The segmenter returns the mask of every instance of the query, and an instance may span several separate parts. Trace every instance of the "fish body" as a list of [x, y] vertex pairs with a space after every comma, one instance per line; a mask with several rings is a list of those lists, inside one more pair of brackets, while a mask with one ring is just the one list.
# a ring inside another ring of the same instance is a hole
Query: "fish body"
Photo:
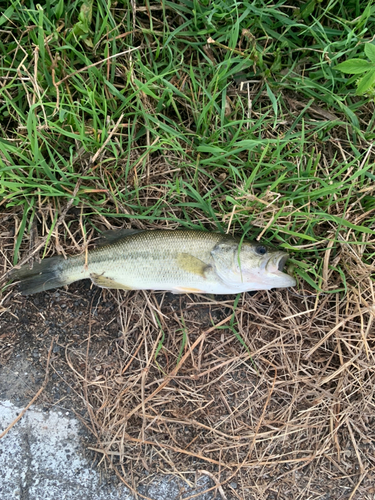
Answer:
[[89, 277], [96, 285], [106, 288], [114, 288], [130, 290], [156, 290], [183, 293], [235, 294], [241, 292], [291, 286], [295, 285], [295, 279], [281, 271], [288, 256], [285, 252], [272, 249], [258, 243], [239, 239], [217, 233], [183, 229], [174, 231], [164, 230], [138, 231], [130, 230], [117, 232], [109, 238], [108, 243], [80, 255], [67, 258], [55, 257], [43, 260], [32, 268], [26, 265], [12, 271], [11, 279], [20, 280], [20, 288], [25, 295], [69, 284]]

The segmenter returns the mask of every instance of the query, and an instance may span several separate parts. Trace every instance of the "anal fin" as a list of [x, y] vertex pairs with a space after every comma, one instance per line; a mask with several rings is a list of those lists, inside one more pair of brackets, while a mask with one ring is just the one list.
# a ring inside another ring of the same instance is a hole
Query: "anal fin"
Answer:
[[125, 285], [121, 283], [116, 282], [113, 278], [105, 277], [107, 276], [97, 274], [95, 273], [90, 273], [90, 278], [94, 284], [100, 287], [104, 288], [117, 289], [132, 290], [132, 288]]
[[175, 287], [172, 291], [172, 293], [178, 294], [187, 293], [206, 293], [206, 292], [200, 289], [187, 287]]

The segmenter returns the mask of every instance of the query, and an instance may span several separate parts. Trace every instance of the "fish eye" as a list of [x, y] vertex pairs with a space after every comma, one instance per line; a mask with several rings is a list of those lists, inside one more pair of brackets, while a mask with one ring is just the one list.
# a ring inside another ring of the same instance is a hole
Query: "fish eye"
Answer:
[[259, 255], [265, 255], [267, 253], [267, 249], [266, 247], [262, 245], [258, 245], [255, 249], [255, 252]]

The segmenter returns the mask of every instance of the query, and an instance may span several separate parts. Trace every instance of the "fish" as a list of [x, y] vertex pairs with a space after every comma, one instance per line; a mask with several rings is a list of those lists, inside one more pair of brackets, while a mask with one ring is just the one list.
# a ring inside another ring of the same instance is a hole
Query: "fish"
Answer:
[[214, 232], [184, 229], [172, 230], [124, 230], [107, 232], [103, 243], [85, 253], [69, 257], [57, 256], [44, 259], [34, 264], [32, 268], [27, 264], [13, 268], [10, 274], [11, 281], [18, 280], [20, 291], [24, 296], [60, 287], [88, 278], [97, 286], [111, 289], [168, 291], [173, 293], [226, 294], [234, 294], [251, 291], [295, 286], [295, 278], [282, 271], [289, 256], [287, 253], [260, 243]]

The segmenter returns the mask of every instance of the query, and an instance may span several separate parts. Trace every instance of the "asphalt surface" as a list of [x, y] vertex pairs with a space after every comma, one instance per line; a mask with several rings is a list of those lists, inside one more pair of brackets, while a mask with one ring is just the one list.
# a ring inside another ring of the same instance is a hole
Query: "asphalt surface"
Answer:
[[[123, 485], [116, 486], [112, 483], [102, 479], [99, 471], [90, 465], [88, 459], [84, 457], [81, 450], [83, 435], [80, 423], [67, 412], [55, 411], [45, 411], [32, 406], [0, 442], [0, 500], [16, 499], [23, 500], [49, 499], [70, 500], [131, 500], [132, 497]], [[15, 419], [22, 409], [9, 401], [0, 401], [0, 426], [1, 432]]]

